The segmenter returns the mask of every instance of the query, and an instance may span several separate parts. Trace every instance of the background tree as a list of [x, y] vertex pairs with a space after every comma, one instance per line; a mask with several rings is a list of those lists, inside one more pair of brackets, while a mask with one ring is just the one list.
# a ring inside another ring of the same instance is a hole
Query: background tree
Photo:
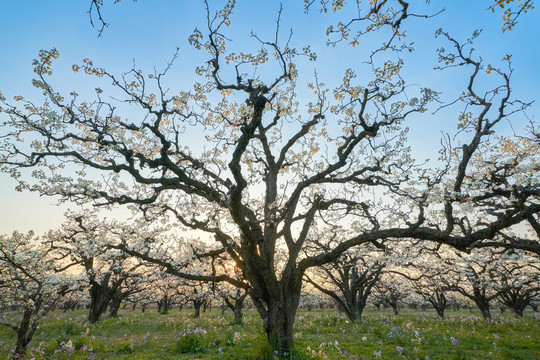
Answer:
[[496, 280], [498, 285], [502, 290], [499, 301], [508, 307], [518, 316], [523, 317], [523, 312], [528, 305], [540, 295], [540, 268], [538, 258], [529, 256], [521, 251], [517, 250], [503, 255], [504, 260], [497, 269]]
[[341, 255], [338, 259], [331, 263], [321, 266], [320, 270], [315, 272], [311, 275], [306, 275], [307, 282], [320, 291], [334, 300], [340, 309], [346, 314], [350, 321], [363, 321], [362, 316], [363, 311], [366, 306], [368, 298], [373, 288], [382, 275], [385, 264], [385, 259], [372, 248], [368, 246], [353, 248]]
[[403, 307], [403, 303], [406, 298], [409, 297], [412, 292], [407, 283], [400, 275], [385, 272], [379, 281], [373, 287], [373, 302], [379, 302], [385, 306], [390, 307], [395, 315], [399, 315], [399, 310]]
[[[117, 250], [109, 248], [109, 244], [115, 242], [115, 237], [133, 233], [131, 230], [122, 229], [120, 225], [100, 220], [95, 213], [80, 214], [76, 213], [66, 213], [67, 220], [59, 230], [50, 231], [43, 240], [53, 255], [53, 259], [56, 264], [56, 271], [61, 272], [69, 269], [82, 271], [86, 277], [90, 299], [88, 320], [93, 324], [98, 321], [109, 305], [111, 305], [111, 316], [115, 317], [121, 302], [127, 294], [137, 290], [135, 290], [140, 279], [137, 269], [143, 266], [141, 262]], [[132, 285], [127, 289], [126, 284]]]
[[[40, 320], [51, 310], [55, 307], [64, 294], [78, 287], [68, 277], [60, 276], [55, 273], [48, 256], [47, 249], [41, 246], [39, 239], [31, 232], [24, 234], [15, 232], [10, 236], [0, 235], [0, 325], [8, 327], [17, 332], [16, 343], [12, 353], [15, 358], [24, 358], [28, 347], [39, 325]], [[18, 313], [8, 318], [6, 312], [14, 310]]]
[[491, 321], [490, 303], [501, 295], [504, 289], [496, 283], [496, 268], [503, 265], [504, 259], [499, 256], [491, 249], [485, 249], [480, 251], [475, 251], [468, 255], [462, 254], [458, 254], [454, 263], [454, 267], [451, 271], [451, 276], [443, 279], [448, 287], [450, 289], [459, 293], [473, 302], [481, 312], [483, 318], [488, 321]]

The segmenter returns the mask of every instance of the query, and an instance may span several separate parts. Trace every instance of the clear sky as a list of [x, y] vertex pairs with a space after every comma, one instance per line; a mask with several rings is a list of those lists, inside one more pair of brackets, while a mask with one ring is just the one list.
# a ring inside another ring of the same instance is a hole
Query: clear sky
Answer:
[[[58, 0], [50, 1], [34, 0], [18, 1], [0, 0], [0, 36], [1, 40], [0, 63], [0, 91], [9, 99], [20, 94], [39, 103], [41, 93], [32, 87], [32, 61], [41, 49], [57, 48], [61, 57], [54, 65], [55, 74], [51, 82], [66, 95], [73, 89], [83, 95], [98, 86], [93, 79], [71, 72], [71, 66], [88, 57], [93, 59], [95, 64], [117, 74], [130, 69], [133, 63], [147, 72], [163, 69], [176, 49], [180, 47], [180, 56], [170, 75], [168, 85], [172, 91], [189, 88], [195, 78], [194, 67], [208, 59], [204, 52], [196, 52], [188, 44], [187, 39], [195, 27], [205, 28], [203, 1], [124, 0], [114, 6], [112, 0], [106, 0], [101, 14], [109, 25], [100, 37], [90, 24], [88, 12], [90, 0]], [[517, 27], [511, 32], [501, 33], [501, 14], [486, 11], [489, 2], [464, 0], [431, 1], [427, 8], [424, 1], [410, 1], [421, 5], [418, 13], [435, 13], [444, 8], [445, 12], [431, 19], [409, 18], [405, 26], [408, 38], [416, 43], [416, 51], [411, 54], [403, 54], [406, 64], [404, 75], [411, 84], [427, 85], [450, 96], [463, 88], [465, 78], [456, 78], [456, 72], [443, 73], [432, 70], [436, 59], [434, 49], [448, 44], [434, 37], [435, 30], [440, 27], [460, 39], [466, 39], [475, 29], [484, 28], [483, 33], [475, 47], [484, 60], [496, 64], [508, 52], [514, 61], [513, 87], [517, 98], [528, 101], [537, 100], [539, 93], [540, 73], [538, 69], [540, 29], [540, 18], [538, 9], [522, 16]], [[377, 37], [367, 39], [354, 49], [341, 43], [336, 48], [324, 46], [326, 27], [338, 18], [349, 19], [348, 13], [321, 15], [315, 9], [308, 15], [304, 14], [301, 0], [285, 1], [281, 27], [285, 37], [290, 27], [294, 29], [292, 45], [299, 48], [310, 44], [320, 57], [316, 63], [305, 63], [300, 70], [307, 80], [317, 71], [321, 79], [329, 85], [338, 83], [346, 66], [361, 66]], [[37, 194], [14, 192], [16, 182], [0, 172], [0, 233], [8, 233], [14, 230], [28, 231], [33, 228], [38, 234], [61, 225], [63, 212], [68, 206], [56, 206], [58, 198], [40, 198]], [[261, 36], [273, 36], [279, 1], [239, 1], [227, 34], [234, 40], [232, 46], [236, 49], [257, 48], [256, 43], [248, 36], [251, 30]], [[418, 128], [411, 132], [411, 143], [415, 146], [417, 156], [429, 157], [438, 150], [441, 129], [451, 132], [455, 129], [455, 118], [438, 115], [424, 117], [418, 120]], [[538, 108], [536, 104], [528, 113], [533, 116]], [[411, 13], [416, 11], [411, 4]], [[525, 119], [516, 119], [523, 124]]]

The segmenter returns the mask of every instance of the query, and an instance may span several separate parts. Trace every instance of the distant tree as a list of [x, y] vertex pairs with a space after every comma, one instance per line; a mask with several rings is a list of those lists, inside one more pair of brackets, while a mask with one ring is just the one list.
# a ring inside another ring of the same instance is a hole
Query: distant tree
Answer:
[[394, 262], [399, 266], [392, 268], [391, 272], [399, 274], [410, 281], [411, 290], [418, 295], [423, 303], [431, 305], [435, 310], [440, 318], [444, 318], [444, 313], [449, 304], [449, 287], [446, 281], [449, 273], [455, 268], [454, 262], [455, 258], [451, 249], [445, 246], [428, 246], [428, 244], [413, 241], [408, 244], [401, 244], [401, 252], [407, 252], [405, 256], [402, 254], [395, 256], [398, 260]]
[[462, 254], [458, 254], [450, 270], [448, 277], [442, 278], [448, 289], [457, 292], [474, 303], [481, 312], [483, 318], [488, 321], [491, 321], [490, 305], [493, 300], [499, 298], [504, 289], [496, 284], [496, 276], [497, 268], [505, 261], [491, 249], [484, 249], [475, 251], [468, 255]]
[[369, 250], [365, 247], [359, 248], [350, 249], [339, 258], [333, 262], [322, 266], [311, 275], [306, 275], [307, 282], [320, 291], [334, 300], [349, 319], [352, 322], [358, 321], [363, 322], [362, 315], [372, 290], [382, 275], [385, 264], [384, 258], [373, 249]]
[[[126, 235], [131, 236], [131, 229], [124, 229], [118, 224], [101, 220], [92, 212], [85, 213], [66, 213], [67, 220], [60, 229], [49, 232], [43, 240], [53, 256], [52, 259], [55, 263], [57, 273], [71, 269], [75, 271], [82, 271], [86, 277], [90, 300], [88, 320], [92, 323], [97, 322], [110, 304], [111, 308], [111, 317], [115, 316], [122, 301], [128, 293], [136, 291], [136, 286], [140, 281], [142, 274], [136, 271], [143, 265], [140, 261], [130, 257], [118, 250], [111, 249], [109, 245], [120, 240], [114, 239]], [[128, 289], [125, 284], [133, 285]]]
[[523, 312], [528, 305], [540, 295], [540, 262], [538, 258], [529, 256], [521, 251], [514, 250], [504, 256], [504, 260], [497, 269], [496, 279], [495, 280], [501, 290], [499, 301], [510, 309], [514, 313], [520, 317], [523, 317]]
[[374, 285], [373, 292], [373, 302], [379, 302], [385, 306], [390, 307], [395, 315], [399, 315], [399, 310], [404, 306], [404, 300], [412, 293], [406, 282], [400, 275], [389, 273], [385, 273], [378, 282]]

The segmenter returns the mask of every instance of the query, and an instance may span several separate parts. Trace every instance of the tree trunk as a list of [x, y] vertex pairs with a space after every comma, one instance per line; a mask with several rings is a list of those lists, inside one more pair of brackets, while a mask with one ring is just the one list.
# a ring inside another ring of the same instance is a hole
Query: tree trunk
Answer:
[[363, 312], [366, 306], [367, 302], [367, 294], [364, 298], [360, 297], [356, 304], [355, 314], [356, 316], [356, 320], [361, 323], [363, 322]]
[[204, 301], [198, 300], [193, 300], [194, 308], [195, 311], [194, 316], [195, 318], [199, 318], [200, 316], [201, 308], [204, 304]]
[[293, 347], [293, 335], [294, 321], [298, 305], [298, 301], [296, 302], [296, 306], [294, 306], [294, 300], [292, 297], [283, 303], [277, 302], [271, 302], [268, 311], [268, 315], [265, 322], [263, 321], [265, 325], [265, 329], [269, 343], [277, 347], [277, 350], [283, 353], [288, 352], [289, 354]]
[[99, 284], [93, 283], [89, 291], [90, 293], [90, 302], [88, 320], [90, 323], [94, 323], [98, 322], [102, 314], [106, 311], [110, 298], [108, 294], [104, 292]]
[[243, 324], [243, 310], [242, 308], [238, 308], [234, 310], [234, 324], [241, 325], [239, 324]]
[[110, 318], [114, 318], [118, 316], [118, 311], [125, 296], [121, 293], [117, 293], [112, 296], [112, 297], [110, 305], [110, 311], [109, 316]]
[[22, 319], [17, 331], [17, 340], [15, 350], [16, 358], [24, 359], [26, 354], [27, 347], [30, 342], [32, 338], [33, 333], [30, 329], [31, 318], [32, 314], [32, 309], [26, 309], [24, 310]]
[[477, 298], [476, 303], [482, 314], [483, 319], [487, 321], [491, 321], [491, 316], [489, 307], [489, 303], [484, 299], [478, 299]]
[[158, 306], [158, 312], [163, 315], [164, 315], [168, 314], [169, 306], [170, 302], [169, 301], [168, 295], [165, 295], [157, 302]]
[[519, 308], [514, 308], [516, 309], [512, 309], [512, 310], [517, 316], [522, 317], [523, 317], [523, 309]]

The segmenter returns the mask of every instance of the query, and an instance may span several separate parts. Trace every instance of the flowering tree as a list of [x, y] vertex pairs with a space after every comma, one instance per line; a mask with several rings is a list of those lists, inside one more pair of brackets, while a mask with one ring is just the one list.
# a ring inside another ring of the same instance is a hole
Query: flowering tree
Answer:
[[110, 243], [118, 242], [114, 237], [132, 236], [131, 229], [122, 228], [119, 224], [109, 223], [98, 218], [95, 213], [78, 214], [74, 213], [67, 213], [67, 220], [60, 229], [49, 232], [43, 240], [53, 255], [56, 266], [56, 271], [60, 272], [70, 269], [83, 271], [89, 287], [90, 302], [88, 320], [92, 323], [97, 322], [110, 304], [112, 318], [116, 315], [122, 300], [129, 294], [137, 291], [143, 274], [137, 271], [143, 264], [118, 250], [109, 248]]
[[529, 256], [523, 252], [518, 250], [514, 250], [504, 256], [504, 261], [497, 269], [496, 280], [498, 287], [502, 289], [499, 300], [503, 304], [512, 310], [518, 316], [522, 317], [524, 309], [535, 299], [540, 295], [540, 263], [537, 257]]
[[444, 313], [449, 303], [448, 297], [450, 292], [447, 283], [448, 274], [455, 269], [455, 257], [453, 251], [449, 248], [445, 246], [429, 246], [430, 244], [421, 244], [417, 242], [404, 243], [400, 247], [401, 253], [395, 251], [397, 261], [393, 261], [396, 266], [389, 270], [393, 273], [398, 274], [410, 281], [410, 289], [421, 298], [424, 303], [432, 305], [439, 317], [444, 318]]
[[399, 310], [403, 305], [403, 301], [410, 296], [412, 292], [407, 283], [400, 275], [398, 275], [386, 272], [377, 283], [373, 286], [373, 297], [375, 302], [379, 302], [384, 305], [390, 307], [395, 315], [399, 315]]
[[[312, 96], [298, 98], [302, 65], [317, 58], [310, 47], [294, 48], [289, 37], [282, 39], [279, 15], [275, 34], [269, 39], [252, 36], [257, 50], [231, 50], [227, 30], [236, 4], [232, 0], [214, 14], [206, 1], [207, 19], [203, 31], [196, 29], [188, 39], [195, 49], [206, 51], [209, 59], [195, 70], [203, 78], [190, 89], [168, 92], [163, 84], [167, 71], [146, 75], [136, 67], [119, 77], [87, 60], [72, 69], [108, 80], [96, 90], [95, 99], [83, 102], [75, 91], [66, 98], [56, 91], [49, 79], [58, 50], [42, 51], [35, 62], [36, 86], [44, 92], [46, 100], [41, 106], [17, 96], [15, 105], [2, 98], [2, 113], [8, 117], [0, 161], [2, 168], [20, 181], [19, 186], [67, 200], [100, 204], [131, 204], [148, 216], [165, 213], [173, 215], [176, 222], [189, 229], [204, 232], [215, 239], [219, 252], [235, 262], [245, 279], [241, 282], [225, 273], [198, 274], [182, 271], [145, 251], [132, 252], [192, 281], [225, 281], [248, 290], [264, 324], [268, 339], [277, 343], [280, 350], [289, 351], [293, 344], [293, 328], [305, 270], [332, 262], [349, 249], [367, 242], [378, 244], [386, 238], [412, 238], [445, 243], [462, 250], [527, 219], [540, 211], [535, 184], [520, 184], [494, 159], [495, 176], [484, 178], [472, 172], [471, 165], [501, 121], [528, 105], [511, 99], [510, 74], [475, 59], [468, 50], [469, 42], [462, 44], [442, 32], [456, 51], [439, 53], [444, 67], [459, 64], [470, 69], [464, 94], [457, 100], [465, 109], [457, 114], [459, 128], [469, 135], [460, 146], [447, 146], [442, 169], [429, 169], [414, 162], [407, 144], [406, 120], [424, 113], [438, 93], [427, 88], [409, 87], [401, 75], [404, 63], [392, 54], [380, 61], [371, 55], [372, 75], [359, 79], [353, 67], [344, 71], [342, 82], [330, 90], [316, 76], [306, 85]], [[408, 15], [406, 3], [400, 0], [397, 15], [387, 2], [369, 6], [369, 16], [354, 23], [371, 23], [361, 35], [383, 28], [392, 28], [391, 39], [377, 51], [378, 55], [395, 48]], [[307, 252], [306, 245], [315, 225], [329, 219], [345, 224], [357, 222], [357, 231], [330, 248]], [[481, 90], [479, 78], [489, 72], [502, 82], [493, 89]], [[121, 109], [127, 103], [139, 110], [133, 117], [122, 116]], [[206, 140], [206, 147], [185, 146], [194, 136]], [[35, 182], [21, 174], [24, 168], [34, 168]], [[104, 96], [104, 91], [112, 92], [119, 103]], [[386, 200], [373, 199], [374, 194], [384, 195]], [[94, 171], [103, 177], [86, 176]], [[372, 24], [372, 18], [383, 20]]]
[[[17, 334], [17, 338], [13, 353], [14, 358], [24, 358], [27, 349], [38, 327], [40, 321], [57, 303], [74, 286], [67, 277], [60, 277], [55, 273], [45, 248], [41, 246], [38, 238], [31, 232], [24, 234], [15, 232], [10, 236], [0, 235], [0, 325], [13, 329]], [[20, 313], [8, 320], [6, 313], [12, 309]]]
[[306, 275], [307, 282], [326, 295], [330, 297], [337, 303], [339, 307], [347, 316], [351, 322], [357, 321], [362, 322], [362, 314], [367, 302], [367, 300], [373, 288], [382, 275], [385, 264], [385, 260], [375, 251], [366, 249], [367, 248], [355, 248], [351, 249], [345, 253], [338, 259], [331, 263], [323, 265], [320, 269], [310, 276]]
[[504, 261], [502, 257], [498, 256], [491, 250], [487, 250], [481, 251], [477, 250], [468, 255], [458, 254], [455, 261], [449, 277], [442, 279], [451, 291], [455, 291], [472, 301], [480, 309], [482, 316], [485, 320], [491, 321], [490, 303], [495, 299], [499, 297], [504, 289], [496, 284], [496, 277], [497, 267], [501, 266]]
[[168, 313], [169, 309], [176, 303], [180, 303], [184, 301], [181, 290], [185, 281], [182, 279], [175, 276], [171, 275], [159, 268], [155, 268], [152, 274], [148, 279], [152, 295], [153, 298], [158, 307], [158, 312], [164, 315]]

